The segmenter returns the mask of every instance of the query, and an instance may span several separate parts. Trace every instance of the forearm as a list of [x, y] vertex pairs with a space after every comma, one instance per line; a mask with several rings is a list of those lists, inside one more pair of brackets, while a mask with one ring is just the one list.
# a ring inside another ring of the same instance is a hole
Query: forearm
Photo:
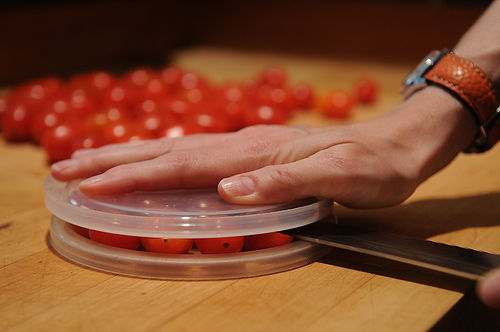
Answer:
[[500, 0], [495, 0], [481, 17], [463, 36], [454, 49], [457, 54], [468, 59], [483, 69], [488, 75], [498, 88], [500, 88]]

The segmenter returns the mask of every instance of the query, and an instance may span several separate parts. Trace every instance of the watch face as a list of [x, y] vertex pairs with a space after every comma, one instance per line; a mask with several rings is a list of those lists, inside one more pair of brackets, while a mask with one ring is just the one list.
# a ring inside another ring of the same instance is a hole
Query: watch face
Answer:
[[449, 53], [446, 51], [434, 50], [428, 54], [406, 78], [403, 82], [401, 88], [403, 96], [406, 97], [410, 96], [412, 93], [420, 89], [426, 85], [426, 81], [423, 76], [441, 59], [444, 54]]

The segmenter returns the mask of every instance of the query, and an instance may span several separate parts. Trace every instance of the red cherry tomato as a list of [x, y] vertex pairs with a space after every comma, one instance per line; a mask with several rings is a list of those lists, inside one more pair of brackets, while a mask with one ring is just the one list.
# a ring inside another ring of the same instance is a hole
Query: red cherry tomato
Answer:
[[260, 74], [257, 81], [261, 85], [268, 85], [274, 87], [284, 87], [288, 79], [288, 76], [286, 72], [283, 68], [275, 67], [268, 67], [263, 70]]
[[174, 126], [177, 122], [177, 119], [173, 115], [169, 114], [165, 114], [163, 115], [159, 113], [155, 113], [153, 114], [146, 114], [138, 118], [137, 121], [138, 125], [143, 129], [148, 132], [154, 137], [159, 137], [164, 135], [164, 131], [166, 127]]
[[173, 66], [170, 66], [166, 67], [160, 71], [160, 76], [163, 82], [166, 84], [170, 91], [175, 91], [180, 88], [181, 84], [180, 83], [182, 75], [183, 77], [184, 72], [181, 68]]
[[140, 241], [139, 237], [117, 234], [108, 233], [95, 230], [89, 230], [89, 235], [90, 239], [103, 244], [109, 245], [114, 247], [118, 247], [126, 249], [136, 249], [140, 246]]
[[158, 134], [158, 137], [167, 137], [172, 138], [179, 137], [192, 134], [197, 134], [202, 133], [204, 132], [202, 128], [193, 123], [179, 123], [179, 124], [168, 126], [160, 130]]
[[125, 74], [124, 77], [124, 83], [130, 85], [134, 88], [140, 88], [145, 87], [154, 76], [155, 75], [154, 71], [150, 68], [144, 67], [140, 68], [137, 68], [133, 69]]
[[304, 83], [300, 83], [292, 87], [291, 89], [295, 107], [299, 109], [309, 109], [314, 107], [315, 95], [313, 89], [310, 85]]
[[85, 149], [96, 148], [105, 145], [105, 141], [102, 134], [98, 132], [86, 132], [81, 135], [81, 136], [77, 138], [72, 142], [71, 149], [71, 154], [76, 151], [81, 149]]
[[77, 233], [87, 238], [89, 238], [89, 231], [88, 229], [77, 225], [71, 224], [70, 224], [72, 229]]
[[2, 130], [2, 119], [5, 112], [7, 108], [8, 98], [8, 96], [6, 95], [0, 95], [0, 130]]
[[320, 101], [318, 106], [321, 112], [325, 115], [329, 117], [333, 117], [344, 118], [351, 116], [353, 108], [354, 102], [352, 98], [349, 94], [344, 91], [338, 90], [326, 94]]
[[138, 99], [138, 90], [132, 86], [126, 84], [122, 82], [114, 84], [104, 93], [102, 103], [106, 105], [117, 106], [124, 109], [128, 110], [132, 110], [137, 103]]
[[225, 118], [224, 113], [221, 113], [216, 115], [206, 111], [196, 114], [192, 114], [186, 118], [186, 124], [194, 124], [194, 128], [195, 127], [201, 128], [202, 132], [221, 133], [227, 131], [228, 127], [227, 119]]
[[139, 95], [141, 99], [159, 99], [167, 95], [167, 88], [164, 82], [159, 78], [154, 78], [150, 79], [139, 91]]
[[185, 72], [181, 75], [180, 80], [180, 86], [181, 88], [186, 90], [195, 89], [204, 89], [208, 88], [209, 84], [207, 80], [205, 78], [198, 74], [193, 72]]
[[40, 143], [42, 137], [45, 131], [50, 128], [56, 127], [64, 122], [64, 117], [59, 113], [51, 111], [46, 111], [48, 112], [43, 112], [36, 114], [33, 118], [30, 123], [30, 136], [33, 142]]
[[105, 71], [97, 71], [95, 72], [87, 73], [79, 75], [73, 76], [68, 83], [68, 85], [72, 90], [77, 89], [82, 89], [86, 91], [94, 98], [96, 102], [100, 103], [103, 96], [106, 91], [111, 88], [115, 80], [112, 74]]
[[110, 123], [104, 127], [103, 132], [103, 136], [106, 144], [113, 143], [119, 143], [137, 140], [141, 140], [150, 139], [154, 137], [145, 130], [141, 128], [135, 123], [127, 121], [120, 121], [116, 122]]
[[293, 237], [288, 235], [277, 232], [272, 232], [274, 233], [269, 233], [261, 234], [246, 236], [245, 239], [244, 250], [255, 250], [269, 248], [286, 244], [292, 241]]
[[135, 106], [134, 110], [134, 114], [139, 117], [145, 115], [159, 113], [161, 112], [160, 107], [160, 102], [150, 99], [145, 99], [140, 102]]
[[176, 254], [184, 254], [189, 252], [193, 245], [194, 241], [190, 239], [152, 238], [144, 238], [143, 236], [140, 240], [144, 248], [148, 251], [152, 252], [156, 252]]
[[237, 236], [235, 237], [211, 238], [199, 239], [195, 239], [195, 243], [197, 248], [204, 254], [232, 253], [239, 252], [242, 250], [244, 243], [244, 236]]
[[2, 127], [4, 134], [5, 139], [9, 141], [25, 141], [29, 139], [30, 114], [27, 107], [24, 103], [16, 102], [11, 103], [13, 104], [8, 105], [2, 117]]
[[361, 103], [371, 103], [375, 102], [378, 97], [379, 87], [377, 83], [373, 80], [369, 78], [364, 78], [366, 79], [361, 79], [354, 83], [354, 89], [353, 93], [356, 100]]
[[60, 125], [47, 129], [44, 133], [41, 140], [42, 145], [47, 154], [48, 160], [50, 163], [66, 159], [70, 157], [73, 150], [72, 146], [74, 141], [83, 133], [83, 128], [80, 124], [73, 123]]
[[281, 108], [274, 107], [267, 105], [263, 105], [254, 107], [248, 109], [244, 116], [244, 122], [246, 126], [249, 126], [259, 124], [282, 124], [286, 122], [287, 116], [285, 112]]
[[96, 109], [94, 100], [89, 94], [86, 90], [80, 88], [70, 91], [69, 95], [69, 99], [70, 115], [76, 117], [80, 117], [88, 115], [93, 113]]

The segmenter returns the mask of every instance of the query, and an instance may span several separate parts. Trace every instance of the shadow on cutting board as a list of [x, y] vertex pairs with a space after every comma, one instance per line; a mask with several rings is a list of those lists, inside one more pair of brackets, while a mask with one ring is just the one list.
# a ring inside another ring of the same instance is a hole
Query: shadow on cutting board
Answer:
[[377, 209], [357, 210], [350, 209], [340, 206], [336, 206], [335, 212], [341, 224], [349, 225], [365, 229], [394, 233], [424, 239], [437, 235], [472, 227], [486, 227], [500, 225], [500, 192], [466, 197], [439, 199], [431, 199], [411, 202], [394, 207]]
[[[388, 208], [372, 210], [353, 210], [342, 207], [336, 207], [336, 213], [340, 224], [350, 225], [360, 228], [400, 234], [422, 239], [471, 227], [486, 227], [500, 225], [500, 192], [481, 195], [448, 199], [434, 199], [412, 202], [399, 206]], [[467, 279], [390, 260], [335, 248], [330, 254], [320, 260], [321, 263], [330, 264], [356, 270], [431, 286], [463, 293], [464, 296], [429, 330], [433, 332], [446, 331], [500, 331], [500, 310], [496, 310], [486, 307], [477, 297], [475, 291], [475, 282]]]

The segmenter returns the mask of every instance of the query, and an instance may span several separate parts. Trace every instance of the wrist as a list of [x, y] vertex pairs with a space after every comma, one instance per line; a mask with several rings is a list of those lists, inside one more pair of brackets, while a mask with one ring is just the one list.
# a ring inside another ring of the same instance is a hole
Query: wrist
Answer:
[[436, 86], [429, 86], [417, 92], [397, 106], [390, 114], [388, 123], [394, 136], [405, 146], [415, 167], [414, 174], [418, 181], [422, 182], [445, 166], [469, 145], [474, 138], [477, 131], [477, 126], [472, 115], [460, 101], [443, 89]]

